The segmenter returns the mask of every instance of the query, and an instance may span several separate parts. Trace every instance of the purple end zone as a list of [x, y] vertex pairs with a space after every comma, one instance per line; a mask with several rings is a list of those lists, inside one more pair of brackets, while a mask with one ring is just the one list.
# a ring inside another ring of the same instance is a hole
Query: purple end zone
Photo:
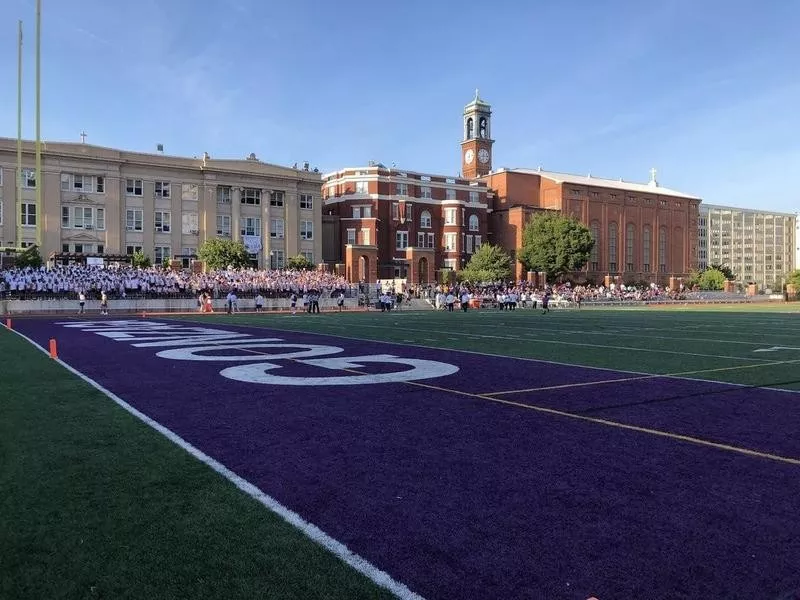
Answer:
[[[232, 363], [168, 360], [154, 355], [161, 348], [142, 348], [46, 321], [18, 320], [15, 327], [46, 348], [49, 337], [58, 337], [61, 358], [254, 484], [428, 599], [477, 598], [617, 599], [622, 598], [774, 598], [800, 587], [799, 467], [492, 402], [403, 383], [328, 387], [265, 385], [225, 379], [218, 372]], [[225, 325], [211, 328], [343, 348], [342, 356], [385, 355], [442, 361], [460, 367], [456, 374], [420, 382], [445, 388], [481, 392], [630, 377], [621, 373], [431, 349]], [[670, 400], [636, 405], [635, 384], [650, 385], [645, 381], [586, 387], [577, 397], [561, 390], [536, 393], [522, 400], [586, 414], [599, 407], [592, 399], [606, 393], [599, 406], [633, 403], [597, 413], [601, 418], [640, 419], [654, 428], [661, 412], [665, 428], [697, 423], [707, 435], [725, 412], [723, 403], [706, 412], [706, 395], [684, 401], [685, 424]], [[739, 442], [766, 443], [768, 426], [786, 438], [794, 421], [760, 417], [741, 400], [727, 420], [763, 433]], [[704, 390], [706, 384], [668, 380], [655, 385], [666, 394], [683, 395]], [[285, 362], [279, 369], [282, 376], [318, 376], [323, 369]], [[401, 369], [371, 364], [363, 369], [375, 373]], [[787, 413], [791, 407], [772, 403], [766, 411]]]

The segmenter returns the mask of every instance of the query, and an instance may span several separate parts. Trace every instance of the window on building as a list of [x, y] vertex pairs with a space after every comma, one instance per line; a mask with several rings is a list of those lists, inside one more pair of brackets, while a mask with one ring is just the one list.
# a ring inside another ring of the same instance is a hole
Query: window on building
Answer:
[[142, 252], [143, 248], [139, 245], [127, 245], [126, 248], [126, 254], [130, 256], [131, 255]]
[[659, 230], [658, 250], [659, 272], [665, 273], [667, 269], [667, 262], [666, 258], [667, 254], [667, 228], [662, 226]]
[[300, 209], [313, 210], [313, 196], [310, 194], [300, 194]]
[[309, 263], [314, 264], [313, 256], [313, 252], [309, 251], [301, 251], [300, 253]]
[[397, 183], [395, 186], [396, 191], [396, 195], [405, 196], [409, 195], [408, 194], [408, 187], [407, 183]]
[[68, 244], [62, 244], [62, 252], [66, 253], [70, 252], [70, 245]]
[[155, 181], [154, 186], [154, 197], [159, 198], [164, 198], [166, 199], [171, 197], [171, 193], [170, 182], [164, 181]]
[[469, 231], [479, 231], [479, 217], [474, 214], [469, 217]]
[[73, 227], [77, 228], [94, 229], [93, 209], [88, 207], [73, 207]]
[[231, 237], [231, 215], [217, 215], [216, 218], [217, 236], [226, 237]]
[[456, 190], [451, 188], [446, 188], [445, 193], [445, 199], [448, 200], [456, 200]]
[[270, 220], [270, 237], [277, 239], [283, 239], [285, 235], [284, 220], [281, 218], [274, 218]]
[[62, 191], [68, 191], [86, 193], [104, 193], [104, 176], [94, 176], [77, 174], [61, 173], [61, 187]]
[[[3, 224], [3, 202], [1, 198], [0, 200], [0, 226], [4, 225]], [[0, 187], [2, 184], [2, 179], [1, 181], [2, 176], [0, 175]], [[2, 169], [0, 169], [0, 173], [2, 172]]]
[[478, 203], [480, 197], [479, 192], [475, 191], [470, 191], [469, 194], [469, 199], [470, 203]]
[[356, 243], [356, 229], [352, 228], [348, 228], [346, 231], [346, 244], [351, 245], [355, 245]]
[[466, 249], [466, 253], [471, 254], [473, 253], [473, 236], [471, 235], [467, 235], [465, 239], [466, 245], [465, 244]]
[[157, 232], [162, 232], [167, 233], [171, 231], [171, 213], [164, 211], [154, 211], [154, 230]]
[[420, 215], [420, 227], [424, 229], [428, 229], [432, 227], [432, 219], [431, 214], [428, 210], [423, 210]]
[[37, 183], [36, 176], [36, 171], [33, 169], [25, 169], [22, 173], [22, 181], [23, 187], [28, 188], [35, 188]]
[[71, 213], [70, 208], [66, 206], [62, 206], [61, 224], [62, 228], [71, 228]]
[[404, 249], [408, 247], [408, 231], [396, 231], [396, 249], [401, 250], [399, 249]]
[[371, 243], [371, 230], [368, 228], [362, 228], [361, 231], [361, 244], [366, 245], [370, 245]]
[[367, 194], [369, 193], [368, 188], [368, 182], [366, 181], [356, 181], [355, 184], [355, 189], [356, 193], [361, 194]]
[[356, 219], [362, 218], [361, 217], [361, 207], [353, 207], [352, 210], [352, 217]]
[[309, 220], [300, 220], [300, 235], [301, 239], [306, 240], [313, 240], [313, 221]]
[[128, 209], [126, 212], [126, 231], [143, 231], [143, 210], [139, 209]]
[[408, 222], [413, 223], [413, 205], [409, 203], [406, 203], [405, 208], [405, 220]]
[[444, 247], [446, 251], [456, 251], [457, 237], [457, 233], [444, 233]]
[[456, 221], [457, 209], [455, 208], [444, 208], [444, 221], [445, 225], [455, 225]]
[[644, 226], [642, 234], [642, 259], [643, 263], [642, 266], [644, 272], [650, 272], [651, 250], [651, 230], [649, 226]]
[[274, 270], [281, 269], [285, 268], [285, 255], [284, 250], [276, 249], [270, 250], [270, 268]]
[[270, 207], [284, 207], [285, 197], [285, 193], [282, 191], [276, 191], [274, 190], [270, 192]]
[[[247, 217], [240, 220], [241, 225], [240, 230], [241, 235], [252, 236], [261, 236], [261, 219], [258, 217]], [[283, 223], [282, 219], [279, 220]], [[283, 238], [283, 235], [279, 236]]]
[[481, 236], [479, 235], [475, 235], [474, 238], [474, 249], [476, 253], [481, 246]]
[[227, 204], [231, 203], [232, 194], [232, 190], [231, 186], [218, 186], [216, 190], [217, 200], [217, 204]]
[[634, 246], [635, 226], [632, 224], [628, 224], [626, 228], [626, 237], [625, 241], [626, 245], [626, 271], [634, 271]]
[[418, 232], [417, 235], [417, 247], [422, 248], [426, 247], [425, 246], [425, 239], [426, 235], [425, 232]]
[[256, 188], [244, 188], [241, 194], [240, 202], [244, 205], [261, 205], [261, 190]]
[[395, 202], [394, 201], [391, 205], [391, 216], [392, 220], [399, 220], [399, 203]]
[[457, 266], [457, 259], [450, 258], [446, 258], [445, 260], [444, 258], [444, 264], [445, 268], [452, 270], [456, 270]]
[[105, 208], [97, 208], [95, 211], [95, 223], [96, 229], [101, 230], [105, 230]]
[[126, 194], [133, 196], [143, 196], [143, 183], [141, 179], [126, 179]]
[[429, 186], [423, 186], [421, 187], [420, 188], [420, 197], [423, 198], [430, 199], [432, 198], [432, 194], [431, 187]]
[[591, 268], [594, 272], [599, 270], [599, 256], [600, 234], [600, 224], [596, 221], [592, 221], [590, 224], [590, 233], [593, 240], [594, 244], [590, 253], [590, 258]]
[[78, 243], [77, 243], [75, 244], [74, 245], [74, 252], [80, 254], [84, 253], [85, 252], [91, 252], [91, 246]]
[[166, 261], [168, 261], [171, 257], [171, 246], [156, 246], [154, 249], [154, 263], [157, 265], [162, 265]]
[[618, 248], [617, 244], [618, 240], [618, 230], [616, 222], [609, 223], [608, 232], [608, 254], [609, 272], [617, 272], [617, 266]]
[[426, 236], [426, 246], [424, 247], [430, 248], [434, 248], [435, 246], [435, 237], [434, 233], [427, 233]]

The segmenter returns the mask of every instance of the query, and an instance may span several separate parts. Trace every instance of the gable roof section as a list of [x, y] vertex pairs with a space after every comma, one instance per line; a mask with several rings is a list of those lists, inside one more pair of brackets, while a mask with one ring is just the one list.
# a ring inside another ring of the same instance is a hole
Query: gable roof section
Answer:
[[656, 185], [623, 181], [590, 176], [584, 176], [533, 169], [508, 169], [509, 172], [533, 175], [537, 175], [558, 183], [593, 186], [636, 192], [662, 195], [697, 200], [701, 200], [701, 198]]

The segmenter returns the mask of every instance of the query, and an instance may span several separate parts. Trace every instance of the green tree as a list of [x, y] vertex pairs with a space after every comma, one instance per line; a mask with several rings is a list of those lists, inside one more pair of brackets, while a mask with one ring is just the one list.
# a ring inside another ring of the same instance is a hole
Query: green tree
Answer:
[[247, 249], [243, 243], [224, 238], [213, 238], [205, 241], [200, 248], [198, 252], [198, 258], [205, 262], [207, 268], [213, 270], [224, 269], [230, 266], [234, 268], [242, 268], [250, 265], [250, 259]]
[[792, 284], [797, 288], [795, 289], [800, 289], [800, 269], [797, 269], [788, 275], [787, 284]]
[[131, 263], [133, 267], [140, 268], [149, 268], [152, 264], [150, 257], [146, 255], [141, 251], [138, 251], [133, 254]]
[[535, 216], [524, 228], [522, 246], [516, 255], [527, 271], [544, 271], [550, 280], [580, 269], [586, 264], [594, 244], [590, 231], [578, 220], [564, 216], [557, 212], [549, 211]]
[[17, 254], [15, 258], [15, 266], [19, 268], [27, 268], [25, 267], [40, 268], [43, 264], [43, 260], [40, 252], [38, 246], [33, 245], [26, 248]]
[[287, 264], [287, 268], [294, 270], [313, 270], [316, 266], [310, 261], [302, 254], [297, 255], [288, 259]]
[[725, 276], [726, 280], [730, 280], [732, 281], [736, 279], [735, 275], [729, 267], [723, 264], [712, 264], [707, 268], [719, 271]]
[[460, 279], [467, 280], [477, 283], [483, 282], [506, 281], [512, 276], [512, 258], [498, 246], [490, 244], [483, 244], [472, 256], [468, 264], [458, 274]]
[[709, 268], [699, 275], [698, 284], [701, 290], [721, 290], [724, 288], [724, 284], [726, 280], [726, 275], [721, 270], [714, 268]]

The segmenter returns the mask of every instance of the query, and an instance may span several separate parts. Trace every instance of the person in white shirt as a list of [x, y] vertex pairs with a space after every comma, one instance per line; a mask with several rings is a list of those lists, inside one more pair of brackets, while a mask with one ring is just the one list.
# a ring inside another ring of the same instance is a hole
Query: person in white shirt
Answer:
[[469, 304], [471, 297], [468, 291], [464, 290], [461, 295], [460, 302], [461, 300], [461, 307], [463, 312], [467, 312]]
[[255, 300], [255, 308], [256, 312], [261, 312], [263, 307], [264, 301], [263, 297], [260, 293], [256, 295]]
[[79, 305], [79, 313], [77, 314], [84, 314], [85, 310], [86, 296], [84, 292], [80, 291], [78, 295]]

